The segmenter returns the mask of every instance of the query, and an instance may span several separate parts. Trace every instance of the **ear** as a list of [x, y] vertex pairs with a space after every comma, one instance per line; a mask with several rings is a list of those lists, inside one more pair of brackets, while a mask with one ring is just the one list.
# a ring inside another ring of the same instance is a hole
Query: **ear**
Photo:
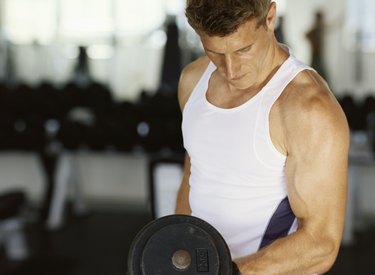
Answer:
[[276, 12], [276, 4], [273, 0], [270, 5], [269, 11], [268, 11], [266, 19], [267, 28], [271, 30], [272, 31], [274, 31], [276, 24], [277, 13]]

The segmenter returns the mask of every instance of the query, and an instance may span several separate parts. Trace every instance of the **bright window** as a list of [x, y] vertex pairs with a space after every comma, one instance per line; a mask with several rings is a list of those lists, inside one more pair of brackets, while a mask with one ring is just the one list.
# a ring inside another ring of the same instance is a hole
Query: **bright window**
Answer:
[[14, 43], [25, 44], [30, 44], [34, 42], [45, 44], [50, 43], [54, 38], [55, 31], [57, 26], [56, 15], [56, 1], [52, 0], [4, 0], [4, 10], [3, 14], [4, 18], [4, 27], [8, 36]]
[[114, 23], [112, 13], [111, 1], [107, 0], [61, 0], [60, 6], [61, 12], [60, 16], [61, 20], [60, 27], [60, 36], [65, 40], [72, 41], [84, 44], [105, 37], [110, 37], [114, 28]]
[[4, 0], [4, 26], [9, 37], [14, 43], [30, 44], [35, 41], [45, 44], [52, 43], [55, 38], [77, 44], [82, 44], [103, 43], [103, 40], [109, 41], [115, 33], [121, 36], [147, 34], [156, 29], [162, 26], [165, 20], [167, 10], [175, 10], [181, 8], [181, 3], [177, 4], [178, 0], [174, 4], [168, 0], [51, 0]]
[[375, 19], [374, 15], [375, 11], [375, 0], [347, 0], [347, 14], [346, 27], [347, 31], [346, 35], [347, 45], [352, 49], [359, 49], [365, 51], [375, 51]]
[[120, 34], [128, 34], [132, 35], [137, 34], [144, 34], [156, 29], [160, 27], [164, 23], [166, 11], [165, 0], [115, 0], [116, 2], [115, 16], [117, 21], [117, 27]]
[[279, 15], [283, 15], [285, 14], [286, 6], [286, 0], [274, 0], [275, 3], [276, 1], [277, 7], [277, 14]]

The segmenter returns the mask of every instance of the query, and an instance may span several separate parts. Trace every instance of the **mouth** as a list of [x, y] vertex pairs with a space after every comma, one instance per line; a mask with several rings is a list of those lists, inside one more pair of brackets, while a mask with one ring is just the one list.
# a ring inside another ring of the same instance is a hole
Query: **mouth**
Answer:
[[242, 79], [245, 75], [239, 75], [241, 76], [237, 76], [229, 79], [231, 81], [237, 81]]

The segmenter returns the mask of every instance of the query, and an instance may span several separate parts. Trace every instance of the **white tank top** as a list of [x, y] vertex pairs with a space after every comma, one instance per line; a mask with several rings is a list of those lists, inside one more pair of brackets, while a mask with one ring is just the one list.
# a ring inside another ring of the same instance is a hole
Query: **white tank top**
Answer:
[[252, 254], [276, 239], [288, 234], [296, 229], [295, 217], [291, 211], [287, 197], [285, 178], [285, 169], [286, 156], [277, 151], [271, 140], [269, 130], [269, 114], [272, 106], [288, 84], [300, 71], [311, 68], [300, 62], [290, 55], [262, 90], [249, 100], [237, 107], [228, 109], [219, 108], [207, 101], [206, 94], [210, 77], [216, 69], [213, 63], [209, 64], [193, 91], [184, 108], [182, 126], [184, 145], [191, 159], [190, 191], [189, 200], [193, 215], [205, 220], [215, 227], [223, 236], [229, 246], [233, 259]]

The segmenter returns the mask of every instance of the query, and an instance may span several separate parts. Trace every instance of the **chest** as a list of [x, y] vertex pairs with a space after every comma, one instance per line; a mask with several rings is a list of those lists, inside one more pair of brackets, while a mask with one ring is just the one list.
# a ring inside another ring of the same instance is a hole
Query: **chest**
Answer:
[[[207, 101], [211, 104], [219, 108], [226, 109], [230, 109], [238, 107], [245, 104], [251, 100], [257, 95], [258, 91], [250, 92], [232, 92], [227, 89], [224, 85], [210, 85], [205, 95]], [[287, 155], [287, 149], [285, 145], [284, 122], [285, 117], [283, 109], [283, 103], [282, 98], [278, 99], [271, 108], [268, 119], [269, 125], [269, 135], [273, 144], [278, 151], [284, 155]], [[250, 117], [244, 118], [245, 119], [251, 119]], [[258, 108], [255, 105], [254, 108]]]
[[217, 77], [212, 76], [209, 82], [207, 90], [205, 94], [206, 100], [213, 105], [220, 108], [226, 109], [235, 108], [244, 104], [253, 98], [261, 90], [257, 89], [239, 89], [230, 84], [226, 81], [223, 81]]

